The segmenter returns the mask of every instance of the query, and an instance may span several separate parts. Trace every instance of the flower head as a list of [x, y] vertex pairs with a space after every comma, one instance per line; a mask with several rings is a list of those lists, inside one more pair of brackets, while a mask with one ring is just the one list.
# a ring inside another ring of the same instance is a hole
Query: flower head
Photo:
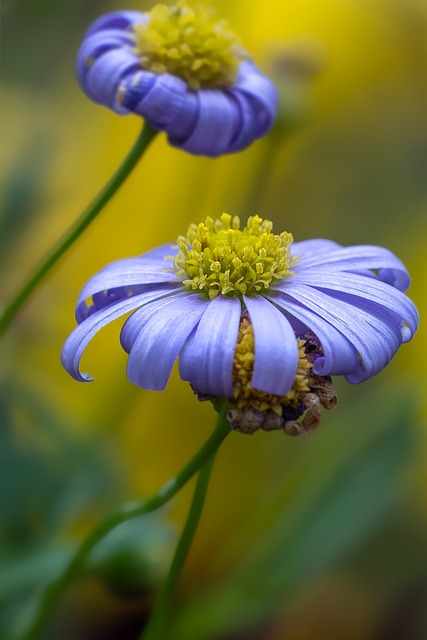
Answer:
[[95, 21], [86, 33], [77, 58], [77, 76], [84, 91], [91, 99], [108, 107], [120, 114], [134, 113], [144, 118], [156, 129], [165, 131], [171, 144], [195, 154], [215, 156], [240, 150], [268, 132], [275, 118], [278, 98], [274, 85], [260, 73], [224, 22], [214, 20], [212, 11], [200, 7], [193, 9], [181, 1], [174, 6], [157, 5], [148, 13], [129, 11], [119, 11], [108, 14]]
[[261, 428], [267, 430], [280, 428], [291, 434], [308, 431], [318, 425], [321, 405], [330, 409], [337, 403], [330, 376], [341, 375], [353, 384], [366, 380], [383, 369], [402, 343], [411, 339], [418, 325], [418, 314], [414, 304], [404, 293], [410, 282], [408, 273], [399, 259], [383, 247], [365, 245], [343, 247], [330, 240], [316, 239], [293, 243], [290, 233], [273, 234], [271, 223], [256, 216], [250, 217], [242, 230], [238, 218], [224, 213], [218, 220], [207, 219], [205, 223], [190, 226], [187, 235], [179, 237], [176, 245], [167, 244], [134, 258], [119, 260], [105, 267], [84, 286], [76, 306], [77, 327], [65, 343], [62, 354], [63, 365], [76, 380], [90, 380], [79, 369], [80, 358], [87, 344], [102, 327], [117, 318], [131, 312], [121, 330], [121, 344], [129, 356], [127, 373], [130, 380], [144, 389], [164, 390], [178, 355], [181, 379], [189, 382], [200, 399], [222, 397], [231, 400], [229, 418], [235, 429], [249, 433]]

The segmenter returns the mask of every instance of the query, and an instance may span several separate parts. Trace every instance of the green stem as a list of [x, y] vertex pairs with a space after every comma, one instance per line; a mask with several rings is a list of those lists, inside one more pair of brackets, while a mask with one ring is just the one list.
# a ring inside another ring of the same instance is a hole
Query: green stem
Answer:
[[141, 640], [159, 640], [163, 638], [171, 606], [172, 595], [178, 581], [187, 556], [202, 513], [215, 456], [215, 453], [200, 469], [189, 513], [183, 530], [177, 545], [175, 552], [168, 574], [159, 594], [149, 621], [141, 636]]
[[112, 197], [133, 169], [147, 148], [157, 132], [149, 124], [145, 123], [139, 136], [131, 150], [120, 166], [104, 187], [76, 221], [51, 248], [34, 272], [7, 306], [3, 310], [0, 316], [0, 335], [5, 331], [20, 308], [45, 276], [67, 250], [78, 238], [94, 219]]
[[160, 489], [160, 491], [145, 501], [128, 504], [112, 513], [91, 532], [79, 547], [61, 576], [47, 588], [34, 621], [22, 640], [31, 640], [35, 639], [63, 594], [81, 570], [91, 551], [101, 539], [121, 523], [158, 509], [174, 497], [179, 491], [217, 450], [230, 431], [230, 427], [226, 417], [228, 408], [227, 402], [224, 402], [214, 431], [205, 443], [181, 471]]

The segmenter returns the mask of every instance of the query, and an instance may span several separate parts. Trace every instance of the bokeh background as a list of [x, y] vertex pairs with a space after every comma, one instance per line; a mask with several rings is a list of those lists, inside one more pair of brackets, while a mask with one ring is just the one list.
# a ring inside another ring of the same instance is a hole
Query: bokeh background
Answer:
[[[261, 66], [281, 87], [281, 112], [273, 133], [239, 154], [214, 160], [194, 157], [169, 147], [161, 134], [127, 182], [24, 307], [1, 344], [0, 441], [0, 636], [16, 639], [29, 622], [45, 585], [59, 573], [73, 550], [98, 519], [125, 500], [148, 496], [178, 471], [207, 438], [215, 418], [212, 407], [199, 403], [175, 372], [164, 393], [145, 392], [131, 385], [125, 377], [126, 356], [118, 343], [119, 323], [103, 330], [87, 350], [82, 366], [96, 377], [94, 384], [77, 384], [62, 370], [59, 359], [62, 343], [74, 326], [73, 307], [82, 284], [104, 264], [176, 238], [190, 223], [225, 211], [245, 218], [255, 212], [274, 221], [276, 229], [291, 231], [296, 239], [327, 236], [343, 244], [380, 244], [392, 249], [405, 263], [414, 279], [410, 292], [423, 318], [425, 305], [427, 202], [427, 3], [423, 0], [211, 0]], [[293, 439], [279, 433], [230, 436], [219, 453], [203, 516], [178, 591], [169, 640], [407, 640], [420, 640], [427, 635], [427, 469], [426, 333], [422, 321], [419, 333], [379, 376], [357, 387], [338, 380], [340, 404], [311, 436]], [[119, 164], [141, 128], [137, 117], [119, 117], [87, 100], [74, 78], [74, 59], [86, 27], [99, 15], [112, 9], [150, 9], [147, 1], [3, 0], [3, 106], [0, 255], [3, 303], [8, 300], [51, 244], [74, 220]], [[191, 482], [169, 506], [154, 516], [124, 525], [102, 543], [44, 631], [42, 640], [137, 639], [148, 614], [154, 594], [163, 577], [191, 499]]]

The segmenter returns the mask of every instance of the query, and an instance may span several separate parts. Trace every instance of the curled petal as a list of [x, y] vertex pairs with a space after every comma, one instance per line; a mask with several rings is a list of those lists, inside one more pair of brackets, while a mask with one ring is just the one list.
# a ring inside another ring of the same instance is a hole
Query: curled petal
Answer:
[[221, 397], [232, 397], [232, 377], [234, 357], [239, 329], [241, 310], [241, 302], [236, 298], [227, 298], [218, 296], [208, 306], [198, 325], [181, 354], [179, 368], [181, 378], [189, 382], [195, 391], [199, 393]]
[[[320, 316], [312, 310], [302, 305], [283, 293], [272, 292], [267, 297], [281, 309], [297, 332], [312, 331], [318, 338], [322, 346], [323, 356], [317, 358], [313, 367], [314, 373], [321, 376], [344, 375], [353, 374], [363, 376], [364, 372], [356, 350], [349, 340], [332, 324], [326, 319]], [[301, 329], [300, 322], [305, 328]]]
[[144, 23], [148, 20], [146, 14], [140, 12], [127, 10], [123, 11], [116, 11], [106, 14], [95, 20], [87, 31], [84, 37], [87, 37], [95, 33], [113, 29], [118, 30], [119, 32], [128, 30], [133, 27], [133, 24]]
[[128, 334], [124, 340], [128, 343], [132, 342], [129, 357], [127, 371], [128, 378], [135, 384], [145, 389], [162, 390], [166, 387], [173, 365], [189, 336], [208, 307], [209, 301], [192, 294], [182, 293], [171, 300], [155, 302], [147, 308], [147, 316], [141, 311], [139, 315], [140, 327], [132, 326], [132, 337]]
[[254, 331], [255, 355], [254, 370], [251, 385], [257, 390], [272, 394], [285, 395], [289, 392], [294, 382], [298, 361], [298, 348], [294, 330], [284, 315], [267, 300], [261, 296], [257, 297], [250, 297], [244, 296], [244, 301], [250, 316]]
[[233, 94], [239, 94], [248, 101], [248, 105], [252, 108], [257, 124], [256, 137], [263, 136], [269, 131], [273, 124], [275, 119], [278, 103], [278, 93], [276, 87], [267, 77], [260, 73], [255, 64], [251, 61], [245, 61], [240, 64], [238, 77], [232, 88]]
[[182, 79], [167, 73], [159, 75], [149, 72], [140, 70], [138, 74], [128, 77], [121, 85], [120, 89], [122, 103], [125, 108], [147, 119], [153, 127], [162, 130], [169, 129], [170, 123], [181, 118], [186, 100], [187, 86]]
[[360, 357], [364, 371], [361, 377], [358, 372], [347, 374], [346, 379], [351, 382], [359, 382], [374, 375], [384, 368], [396, 351], [401, 341], [396, 336], [392, 326], [385, 324], [380, 328], [381, 318], [370, 314], [370, 322], [367, 321], [366, 313], [357, 307], [329, 296], [320, 291], [311, 288], [304, 285], [295, 284], [287, 290], [287, 294], [301, 305], [313, 310], [316, 314], [329, 322], [343, 334], [351, 343]]
[[197, 120], [189, 136], [177, 145], [181, 148], [194, 154], [204, 154], [209, 148], [209, 155], [213, 157], [226, 153], [230, 150], [231, 142], [238, 129], [240, 118], [237, 106], [226, 93], [217, 89], [204, 89], [197, 92]]
[[78, 381], [85, 382], [93, 380], [86, 374], [81, 374], [79, 369], [80, 359], [86, 347], [92, 338], [105, 326], [116, 319], [137, 308], [168, 293], [169, 292], [150, 291], [135, 296], [131, 298], [126, 298], [113, 303], [108, 306], [97, 311], [91, 315], [74, 329], [64, 344], [61, 356], [61, 363], [71, 376]]
[[139, 63], [137, 58], [132, 52], [126, 48], [121, 48], [112, 50], [106, 52], [95, 60], [87, 71], [85, 78], [85, 84], [88, 94], [94, 101], [110, 108], [120, 114], [124, 114], [128, 112], [121, 104], [118, 100], [118, 88], [125, 77], [137, 72], [139, 68]]
[[340, 271], [357, 273], [366, 270], [377, 270], [380, 278], [402, 291], [406, 290], [410, 283], [410, 277], [403, 263], [390, 251], [382, 247], [366, 245], [360, 245], [356, 246], [341, 248], [327, 252], [322, 252], [321, 254], [308, 256], [302, 259], [295, 269], [298, 274], [309, 269], [328, 271], [332, 273], [334, 271]]
[[376, 313], [377, 309], [376, 305], [392, 312], [396, 323], [400, 328], [404, 322], [408, 325], [409, 332], [405, 331], [405, 341], [411, 338], [417, 329], [419, 320], [419, 316], [415, 305], [405, 294], [380, 280], [365, 277], [358, 274], [347, 273], [343, 274], [325, 271], [318, 271], [312, 272], [311, 270], [299, 274], [296, 278], [278, 285], [278, 289], [286, 292], [288, 287], [292, 287], [293, 281], [329, 292], [336, 297], [337, 293], [344, 294], [348, 301], [353, 300], [354, 306], [363, 305], [367, 302], [375, 303], [372, 307], [372, 313]]
[[156, 74], [144, 68], [136, 50], [134, 26], [148, 20], [147, 14], [125, 11], [108, 14], [94, 23], [86, 35], [77, 57], [77, 76], [83, 89], [91, 99], [121, 114], [134, 113], [143, 117], [156, 129], [165, 131], [171, 144], [195, 154], [213, 157], [243, 149], [256, 139], [266, 134], [273, 124], [277, 112], [278, 94], [273, 83], [262, 75], [252, 61], [241, 61], [235, 82], [228, 86], [215, 88], [202, 88], [197, 91], [192, 91], [182, 79], [168, 73]]

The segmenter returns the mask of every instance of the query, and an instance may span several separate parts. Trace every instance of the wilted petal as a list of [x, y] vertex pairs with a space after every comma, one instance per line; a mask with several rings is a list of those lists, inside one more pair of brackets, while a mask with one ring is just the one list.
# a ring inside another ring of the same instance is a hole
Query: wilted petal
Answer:
[[244, 302], [249, 313], [254, 333], [255, 359], [253, 377], [251, 383], [254, 389], [268, 393], [280, 395], [286, 395], [290, 390], [294, 382], [298, 363], [298, 348], [295, 333], [289, 322], [280, 311], [273, 306], [270, 302], [261, 296], [257, 297], [250, 297], [244, 296]]
[[145, 389], [158, 390], [163, 390], [167, 384], [173, 365], [189, 336], [199, 321], [209, 304], [209, 300], [205, 300], [194, 294], [187, 294], [183, 293], [172, 300], [155, 302], [147, 309], [147, 319], [142, 312], [140, 316], [141, 325], [139, 333], [132, 345], [128, 362], [127, 373], [129, 380]]
[[233, 364], [241, 314], [241, 302], [236, 298], [227, 298], [218, 296], [208, 306], [198, 325], [181, 354], [179, 368], [181, 378], [189, 382], [195, 391], [200, 393], [222, 397], [232, 397], [232, 380]]

